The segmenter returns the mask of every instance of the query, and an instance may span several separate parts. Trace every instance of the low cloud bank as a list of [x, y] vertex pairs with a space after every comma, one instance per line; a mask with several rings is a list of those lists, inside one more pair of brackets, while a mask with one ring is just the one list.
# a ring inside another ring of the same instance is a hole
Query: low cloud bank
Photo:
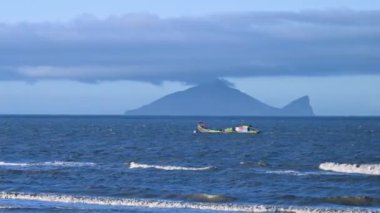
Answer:
[[79, 17], [69, 22], [23, 23], [14, 24], [0, 23], [0, 80], [21, 80], [66, 79], [90, 82], [120, 80], [135, 80], [151, 82], [161, 82], [167, 80], [195, 83], [220, 77], [275, 76], [316, 76], [335, 75], [380, 74], [380, 11], [325, 10], [296, 12], [259, 12], [222, 14], [197, 17], [162, 18], [151, 14], [128, 14], [124, 16], [101, 19], [88, 15]]

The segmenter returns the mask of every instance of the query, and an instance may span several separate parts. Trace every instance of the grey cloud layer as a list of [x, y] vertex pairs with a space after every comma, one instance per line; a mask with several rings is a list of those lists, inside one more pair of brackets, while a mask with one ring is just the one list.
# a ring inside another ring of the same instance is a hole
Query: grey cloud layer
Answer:
[[188, 17], [165, 19], [149, 14], [131, 14], [120, 17], [101, 19], [87, 15], [65, 23], [36, 23], [0, 24], [0, 80], [70, 79], [83, 81], [116, 80], [126, 79], [159, 82], [165, 80], [177, 80], [189, 82], [197, 82], [218, 77], [289, 75], [301, 75], [306, 76], [352, 74], [380, 74], [380, 11], [327, 10], [323, 11], [280, 12], [259, 12], [211, 15], [202, 17]]

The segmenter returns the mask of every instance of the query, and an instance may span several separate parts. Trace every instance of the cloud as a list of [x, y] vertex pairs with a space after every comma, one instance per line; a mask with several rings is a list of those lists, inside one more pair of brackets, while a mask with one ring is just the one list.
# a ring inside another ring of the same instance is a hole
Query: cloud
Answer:
[[316, 76], [337, 75], [380, 74], [380, 11], [324, 10], [307, 10], [298, 12], [258, 12], [221, 14], [197, 17], [162, 18], [151, 14], [128, 14], [124, 16], [99, 19], [90, 15], [84, 15], [68, 22], [19, 23], [15, 24], [0, 23], [0, 80], [22, 80], [67, 79], [93, 82], [107, 80], [135, 80], [153, 82], [169, 80], [189, 82], [193, 83], [220, 77], [275, 76]]

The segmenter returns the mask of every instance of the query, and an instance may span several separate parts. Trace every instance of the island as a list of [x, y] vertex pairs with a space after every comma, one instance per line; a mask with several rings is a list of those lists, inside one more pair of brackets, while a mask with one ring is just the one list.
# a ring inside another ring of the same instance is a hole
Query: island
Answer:
[[153, 115], [185, 116], [313, 116], [315, 115], [311, 106], [310, 101], [308, 96], [301, 97], [291, 102], [282, 108], [277, 108], [266, 104], [250, 96], [231, 86], [228, 82], [218, 80], [212, 82], [204, 83], [194, 87], [167, 95], [151, 103], [136, 109], [130, 110], [125, 112], [125, 115], [135, 116], [140, 115]]

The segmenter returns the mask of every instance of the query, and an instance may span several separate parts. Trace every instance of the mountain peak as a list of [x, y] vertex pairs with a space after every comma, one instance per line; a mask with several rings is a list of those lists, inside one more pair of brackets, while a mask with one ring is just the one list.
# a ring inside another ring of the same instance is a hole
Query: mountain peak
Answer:
[[202, 87], [217, 88], [232, 88], [234, 87], [233, 83], [230, 82], [226, 80], [222, 79], [216, 79], [212, 81], [203, 82], [197, 85], [199, 86], [196, 87], [200, 87], [204, 88]]
[[281, 109], [285, 112], [290, 115], [309, 116], [313, 116], [314, 114], [314, 113], [311, 106], [309, 96], [306, 95], [294, 100], [284, 107]]
[[307, 95], [305, 95], [301, 97], [295, 100], [298, 101], [305, 101], [309, 102], [310, 100], [309, 101], [309, 96]]

